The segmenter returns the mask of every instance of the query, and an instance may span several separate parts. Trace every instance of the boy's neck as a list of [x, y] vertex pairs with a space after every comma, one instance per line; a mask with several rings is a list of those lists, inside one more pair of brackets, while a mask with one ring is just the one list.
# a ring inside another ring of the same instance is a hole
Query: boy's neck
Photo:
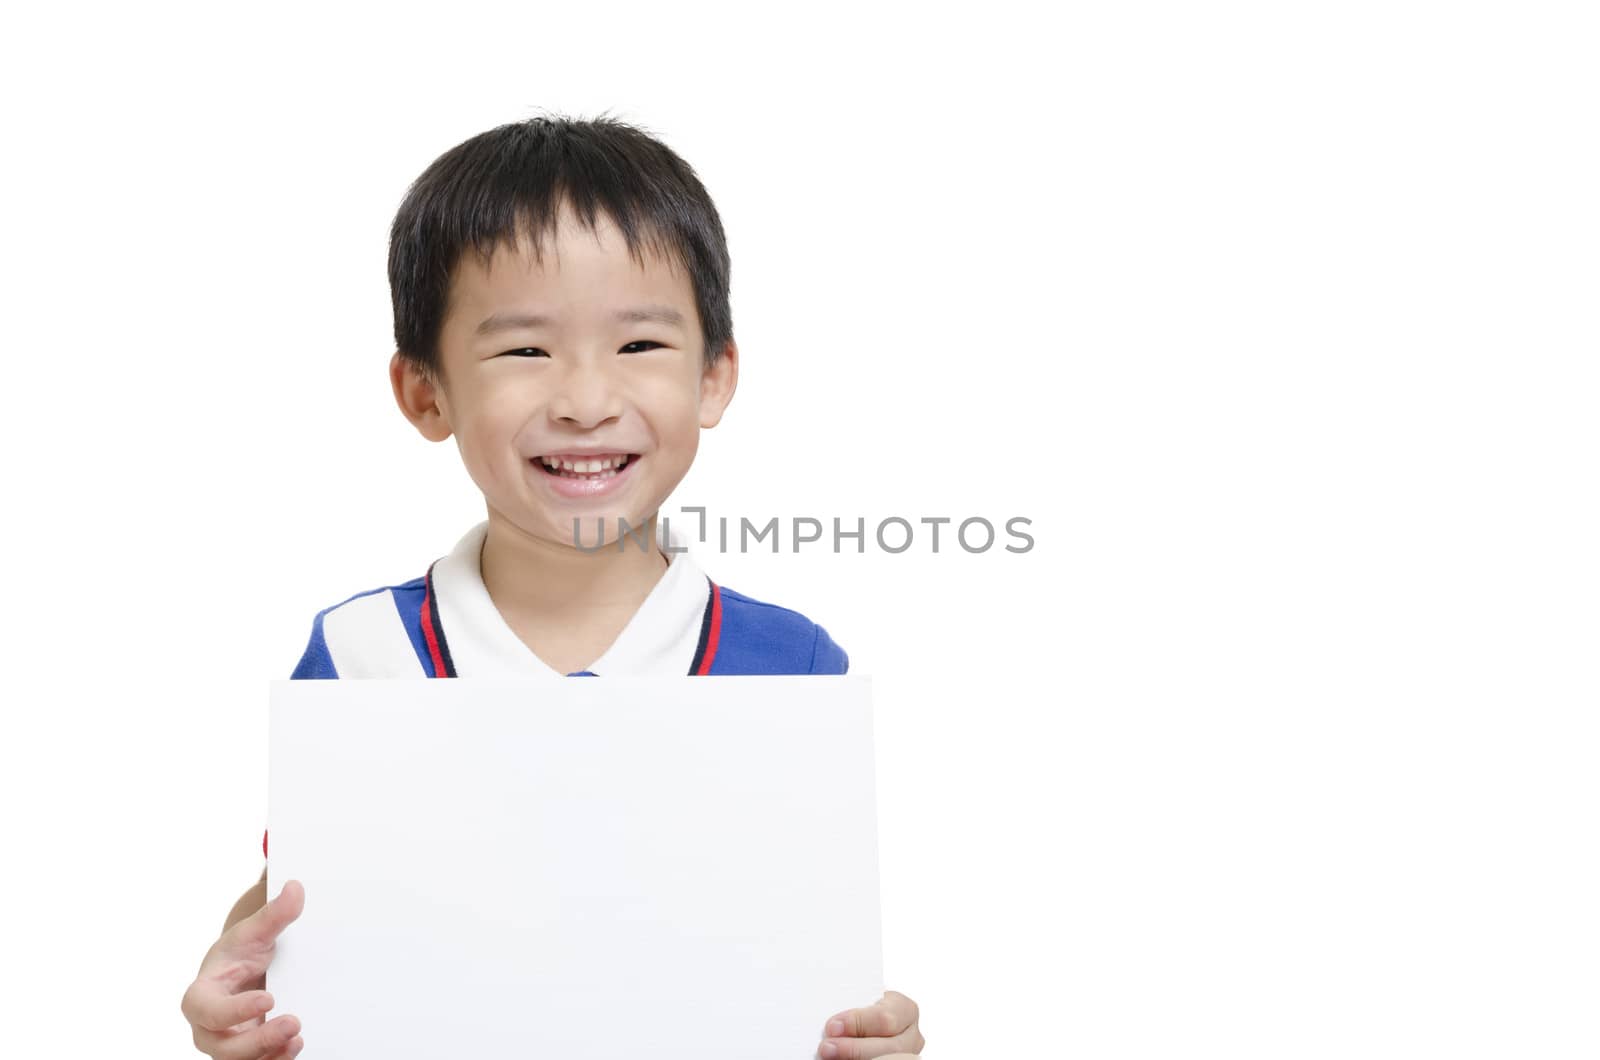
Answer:
[[657, 526], [654, 514], [638, 533], [652, 547], [642, 548], [632, 534], [620, 550], [613, 544], [589, 553], [573, 546], [557, 545], [528, 535], [490, 508], [486, 536], [481, 555], [481, 577], [493, 603], [504, 613], [553, 618], [618, 608], [630, 614], [642, 603], [667, 569], [669, 559], [655, 546]]

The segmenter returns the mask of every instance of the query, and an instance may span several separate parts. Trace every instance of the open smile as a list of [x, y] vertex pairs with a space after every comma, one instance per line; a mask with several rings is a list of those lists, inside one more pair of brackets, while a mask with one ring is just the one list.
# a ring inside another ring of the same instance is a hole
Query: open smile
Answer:
[[538, 468], [555, 492], [564, 496], [580, 498], [602, 496], [619, 488], [640, 458], [638, 453], [611, 453], [569, 454], [549, 454], [533, 458], [530, 462]]

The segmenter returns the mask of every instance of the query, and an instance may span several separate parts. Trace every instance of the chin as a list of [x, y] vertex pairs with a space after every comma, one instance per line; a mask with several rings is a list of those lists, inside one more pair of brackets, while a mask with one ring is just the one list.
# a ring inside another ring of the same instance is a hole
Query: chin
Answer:
[[554, 510], [522, 507], [526, 517], [518, 520], [523, 526], [548, 528], [539, 535], [569, 547], [576, 547], [585, 552], [596, 552], [606, 548], [615, 550], [625, 524], [628, 530], [625, 546], [648, 551], [650, 542], [647, 525], [650, 513], [605, 508]]

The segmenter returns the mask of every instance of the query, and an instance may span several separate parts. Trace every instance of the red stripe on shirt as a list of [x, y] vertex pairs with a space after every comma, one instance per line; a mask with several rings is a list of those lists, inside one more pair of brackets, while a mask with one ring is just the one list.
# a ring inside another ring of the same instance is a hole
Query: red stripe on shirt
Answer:
[[704, 657], [696, 671], [696, 675], [708, 675], [715, 656], [719, 640], [721, 615], [720, 587], [712, 583], [712, 607], [709, 630]]
[[441, 677], [444, 672], [444, 663], [434, 631], [431, 619], [431, 593], [425, 592], [421, 607], [421, 624], [433, 667], [433, 677]]

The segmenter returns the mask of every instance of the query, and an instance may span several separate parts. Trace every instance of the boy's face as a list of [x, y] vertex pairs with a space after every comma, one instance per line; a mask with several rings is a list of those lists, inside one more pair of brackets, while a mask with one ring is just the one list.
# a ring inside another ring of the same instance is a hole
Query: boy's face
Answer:
[[715, 367], [704, 369], [701, 329], [690, 279], [679, 268], [646, 252], [643, 268], [631, 258], [620, 232], [602, 212], [592, 233], [566, 211], [540, 265], [524, 245], [497, 248], [487, 268], [469, 251], [457, 266], [440, 338], [440, 385], [432, 385], [396, 354], [390, 372], [400, 407], [424, 435], [436, 441], [455, 435], [464, 464], [485, 497], [491, 514], [546, 542], [573, 547], [575, 518], [584, 548], [617, 539], [620, 519], [637, 528], [655, 514], [692, 465], [702, 428], [715, 426], [732, 395], [737, 377], [737, 352], [730, 342]]

